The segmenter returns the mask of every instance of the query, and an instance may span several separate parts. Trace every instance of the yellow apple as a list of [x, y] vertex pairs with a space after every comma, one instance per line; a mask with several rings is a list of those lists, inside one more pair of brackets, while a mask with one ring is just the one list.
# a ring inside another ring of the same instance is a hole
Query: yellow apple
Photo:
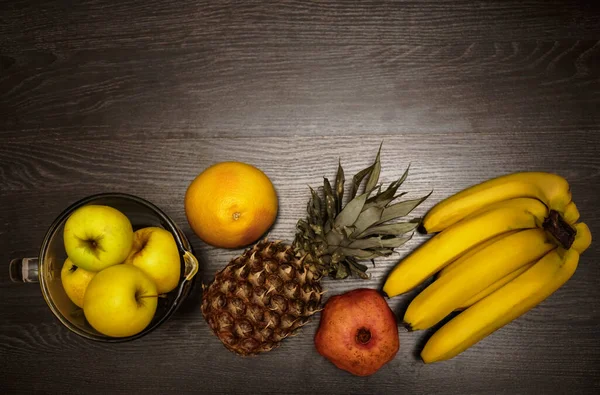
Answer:
[[118, 210], [109, 206], [99, 205], [87, 205], [79, 208], [69, 216], [65, 224], [64, 233], [64, 242], [67, 255], [75, 265], [86, 270], [96, 272], [113, 265], [122, 263], [128, 255], [133, 241], [133, 231], [132, 226], [128, 218]]
[[79, 307], [83, 309], [84, 296], [89, 283], [96, 273], [85, 270], [74, 265], [68, 257], [65, 261], [61, 270], [61, 279], [63, 287], [67, 295], [72, 302]]
[[129, 255], [125, 261], [126, 264], [131, 264], [141, 269], [153, 279], [157, 287], [158, 293], [164, 293], [169, 292], [175, 288], [179, 282], [181, 267], [179, 250], [172, 234], [167, 230], [157, 227], [148, 227], [137, 230], [134, 234], [134, 241]]
[[99, 272], [90, 282], [85, 294], [83, 308], [86, 319], [92, 327], [102, 334], [113, 337], [125, 337], [134, 335], [146, 328], [151, 321], [156, 311], [157, 305], [157, 290], [153, 280], [140, 269], [132, 265], [119, 264], [109, 267]]

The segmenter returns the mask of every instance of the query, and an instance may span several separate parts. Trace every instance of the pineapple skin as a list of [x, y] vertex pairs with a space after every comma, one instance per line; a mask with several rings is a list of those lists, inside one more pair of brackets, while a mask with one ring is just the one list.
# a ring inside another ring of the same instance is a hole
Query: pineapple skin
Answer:
[[293, 247], [277, 241], [263, 240], [228, 263], [228, 265], [216, 274], [213, 282], [207, 287], [203, 287], [202, 304], [202, 313], [211, 330], [222, 342], [227, 349], [242, 356], [253, 355], [270, 350], [278, 346], [282, 340], [293, 334], [306, 323], [313, 314], [320, 310], [321, 297], [323, 293], [319, 280], [321, 276], [301, 259], [295, 256]]

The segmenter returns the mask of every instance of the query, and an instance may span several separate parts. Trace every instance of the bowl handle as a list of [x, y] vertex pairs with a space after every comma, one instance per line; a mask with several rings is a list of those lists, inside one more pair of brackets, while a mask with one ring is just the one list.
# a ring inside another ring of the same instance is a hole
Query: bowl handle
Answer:
[[199, 264], [197, 259], [194, 255], [187, 251], [185, 251], [183, 255], [184, 260], [185, 264], [185, 270], [184, 274], [187, 281], [190, 281], [197, 273], [199, 268]]
[[9, 264], [9, 275], [12, 282], [21, 283], [39, 283], [39, 262], [37, 257], [35, 258], [19, 258], [11, 260]]

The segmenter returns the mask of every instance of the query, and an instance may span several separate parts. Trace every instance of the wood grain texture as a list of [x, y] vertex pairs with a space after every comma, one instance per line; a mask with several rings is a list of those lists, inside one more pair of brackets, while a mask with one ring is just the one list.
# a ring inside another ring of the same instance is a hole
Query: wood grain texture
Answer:
[[[138, 49], [148, 49], [170, 47], [192, 47], [206, 43], [225, 46], [268, 45], [313, 45], [316, 41], [334, 45], [360, 43], [410, 44], [452, 42], [472, 39], [478, 41], [508, 41], [527, 37], [533, 40], [582, 39], [597, 38], [599, 28], [593, 2], [545, 0], [489, 2], [451, 1], [364, 1], [354, 4], [343, 2], [297, 1], [264, 1], [254, 0], [241, 2], [179, 1], [176, 6], [156, 0], [141, 3], [134, 0], [111, 3], [101, 0], [70, 4], [47, 1], [33, 3], [26, 0], [17, 0], [1, 6], [5, 22], [0, 30], [3, 46], [12, 49], [24, 46], [30, 48], [48, 48], [93, 49], [117, 46]], [[38, 34], [39, 29], [44, 29], [44, 35]]]
[[[317, 354], [312, 343], [319, 316], [275, 351], [251, 359], [230, 354], [210, 332], [200, 313], [200, 286], [195, 289], [171, 320], [144, 338], [125, 344], [103, 344], [84, 340], [66, 330], [46, 307], [38, 287], [10, 283], [7, 269], [10, 258], [35, 255], [49, 224], [68, 204], [95, 192], [122, 191], [146, 198], [165, 210], [189, 237], [202, 265], [199, 279], [205, 283], [239, 251], [210, 248], [193, 235], [184, 217], [183, 196], [190, 181], [204, 168], [220, 160], [240, 160], [261, 167], [276, 185], [281, 208], [270, 237], [292, 241], [296, 220], [303, 217], [310, 186], [320, 185], [323, 176], [332, 177], [340, 157], [348, 176], [369, 164], [383, 140], [381, 180], [391, 183], [410, 163], [411, 171], [403, 189], [413, 198], [434, 190], [430, 198], [413, 213], [418, 217], [442, 198], [485, 179], [512, 171], [541, 170], [556, 172], [569, 179], [575, 201], [594, 235], [600, 234], [600, 75], [600, 12], [587, 2], [543, 1], [470, 2], [464, 1], [265, 2], [137, 1], [38, 2], [19, 0], [0, 3], [0, 318], [0, 393], [324, 393], [331, 394], [370, 393], [597, 393], [600, 388], [600, 311], [597, 307], [600, 251], [595, 242], [585, 253], [574, 277], [547, 301], [451, 361], [425, 367], [417, 355], [430, 332], [400, 333], [401, 347], [397, 357], [374, 376], [359, 379], [337, 369]], [[324, 281], [329, 296], [360, 286], [377, 288], [397, 261], [428, 238], [418, 234], [394, 256], [376, 261], [369, 280]], [[390, 307], [401, 317], [414, 292], [389, 300]]]
[[460, 132], [502, 130], [516, 133], [527, 129], [550, 130], [593, 130], [600, 117], [596, 109], [600, 104], [600, 45], [597, 40], [533, 41], [475, 43], [471, 41], [454, 44], [422, 45], [346, 45], [333, 47], [320, 45], [308, 48], [256, 46], [219, 48], [207, 45], [199, 49], [129, 50], [124, 49], [35, 51], [20, 52], [6, 56], [11, 63], [0, 80], [0, 105], [7, 125], [6, 138], [16, 136], [21, 140], [23, 131], [34, 132], [39, 130], [61, 136], [109, 136], [113, 135], [152, 136], [157, 129], [168, 136], [193, 136], [288, 135], [291, 124], [295, 135], [394, 133], [401, 131], [437, 132]]

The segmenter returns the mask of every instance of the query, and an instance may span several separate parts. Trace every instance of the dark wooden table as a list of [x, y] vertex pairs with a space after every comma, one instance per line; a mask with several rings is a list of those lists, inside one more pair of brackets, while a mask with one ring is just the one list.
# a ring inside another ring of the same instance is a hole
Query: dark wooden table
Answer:
[[[382, 181], [393, 181], [410, 162], [411, 172], [403, 188], [411, 197], [434, 190], [417, 215], [450, 194], [479, 181], [516, 170], [555, 171], [568, 179], [584, 221], [600, 236], [600, 13], [590, 3], [542, 0], [480, 2], [458, 1], [338, 2], [312, 1], [95, 1], [79, 2], [14, 0], [0, 4], [0, 394], [25, 393], [341, 393], [597, 393], [600, 389], [600, 268], [597, 242], [583, 255], [576, 275], [546, 302], [451, 361], [426, 366], [416, 357], [426, 333], [400, 331], [401, 349], [396, 358], [370, 378], [358, 378], [337, 369], [314, 351], [313, 338], [320, 316], [275, 351], [253, 358], [240, 358], [225, 350], [201, 317], [199, 286], [169, 322], [149, 335], [127, 344], [106, 344], [84, 340], [63, 327], [46, 306], [38, 286], [10, 283], [7, 264], [11, 258], [36, 255], [49, 224], [68, 204], [93, 193], [119, 191], [138, 195], [159, 205], [184, 229], [203, 265], [199, 281], [206, 282], [238, 252], [209, 247], [192, 234], [184, 216], [183, 197], [189, 182], [208, 165], [225, 159], [254, 163], [273, 180], [280, 197], [280, 214], [270, 236], [292, 241], [296, 220], [303, 217], [310, 185], [319, 186], [323, 176], [333, 176], [340, 157], [349, 175], [371, 163], [382, 140]], [[390, 258], [379, 260], [369, 280], [324, 281], [329, 296], [360, 286], [378, 288], [395, 262], [426, 239], [419, 235]], [[400, 317], [413, 294], [390, 299], [389, 304]]]

